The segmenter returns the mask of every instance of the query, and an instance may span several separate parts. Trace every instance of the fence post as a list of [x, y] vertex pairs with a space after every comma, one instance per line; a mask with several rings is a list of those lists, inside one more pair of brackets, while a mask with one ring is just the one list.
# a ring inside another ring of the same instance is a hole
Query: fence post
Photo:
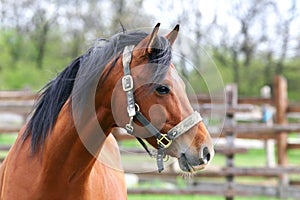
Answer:
[[[264, 143], [266, 158], [266, 163], [267, 167], [275, 167], [275, 143], [274, 139], [266, 139], [265, 141], [264, 139]], [[262, 114], [263, 114], [262, 118], [262, 122], [266, 124], [267, 126], [272, 127], [274, 123], [274, 117], [273, 119], [274, 113], [272, 106], [266, 103], [262, 105]], [[261, 95], [262, 98], [269, 99], [271, 98], [271, 90], [270, 86], [266, 85], [263, 87], [262, 87], [260, 91]]]
[[[275, 122], [277, 124], [287, 124], [286, 115], [286, 111], [288, 106], [287, 91], [287, 83], [286, 79], [281, 76], [275, 76], [274, 81], [274, 97], [275, 97], [274, 101], [276, 109]], [[287, 140], [288, 136], [286, 132], [282, 132], [278, 134], [277, 139], [277, 159], [278, 165], [282, 166], [286, 166], [288, 164], [287, 153]]]
[[[274, 77], [274, 101], [276, 109], [275, 122], [277, 124], [287, 124], [286, 113], [288, 105], [287, 90], [287, 82], [285, 78], [281, 76], [278, 75]], [[288, 162], [287, 150], [288, 144], [288, 134], [285, 132], [279, 132], [276, 139], [277, 141], [277, 162], [279, 166], [287, 166]], [[283, 174], [279, 176], [279, 195], [282, 199], [286, 199], [288, 195], [286, 191], [286, 187], [287, 188], [289, 183], [288, 176], [287, 174]]]
[[[237, 85], [235, 84], [228, 84], [230, 85], [226, 85], [226, 104], [227, 108], [233, 108], [234, 107], [236, 107], [238, 98]], [[234, 176], [233, 174], [229, 174], [226, 176], [227, 186], [226, 200], [233, 200], [234, 198], [234, 192], [233, 194], [234, 186]], [[227, 148], [233, 148], [234, 146], [234, 141], [236, 134], [232, 131], [227, 131], [225, 136], [226, 140], [226, 144]], [[234, 112], [229, 113], [227, 109], [226, 116], [226, 120], [225, 122], [227, 127], [234, 127], [235, 125]], [[234, 155], [233, 153], [231, 154], [227, 154], [226, 157], [226, 166], [227, 168], [234, 167]]]

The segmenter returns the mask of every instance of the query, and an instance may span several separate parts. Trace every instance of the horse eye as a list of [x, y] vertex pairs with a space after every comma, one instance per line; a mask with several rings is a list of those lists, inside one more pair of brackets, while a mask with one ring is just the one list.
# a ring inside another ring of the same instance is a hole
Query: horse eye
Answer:
[[156, 92], [161, 95], [164, 95], [169, 93], [170, 91], [169, 87], [165, 85], [160, 85], [162, 86], [158, 86], [156, 89]]

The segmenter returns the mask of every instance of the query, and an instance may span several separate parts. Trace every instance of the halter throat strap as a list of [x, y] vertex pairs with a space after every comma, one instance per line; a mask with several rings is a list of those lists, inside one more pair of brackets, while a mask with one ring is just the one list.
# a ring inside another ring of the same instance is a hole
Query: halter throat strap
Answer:
[[[123, 90], [126, 94], [127, 100], [127, 109], [128, 115], [130, 119], [128, 124], [126, 124], [125, 129], [129, 134], [133, 135], [134, 131], [133, 122], [134, 118], [142, 124], [143, 126], [150, 134], [156, 138], [157, 142], [157, 148], [158, 148], [156, 157], [158, 169], [159, 172], [163, 171], [164, 168], [163, 163], [163, 159], [165, 155], [165, 150], [173, 143], [171, 142], [181, 135], [185, 133], [201, 121], [202, 121], [202, 118], [198, 112], [194, 111], [193, 113], [178, 124], [176, 126], [169, 130], [167, 134], [161, 133], [139, 110], [139, 106], [135, 103], [134, 96], [134, 85], [133, 78], [130, 73], [130, 64], [132, 57], [132, 52], [134, 48], [134, 45], [129, 45], [124, 48], [122, 61], [123, 63], [123, 67], [124, 75], [122, 79], [122, 84]], [[153, 156], [149, 150], [147, 146], [141, 138], [135, 136], [151, 157]]]

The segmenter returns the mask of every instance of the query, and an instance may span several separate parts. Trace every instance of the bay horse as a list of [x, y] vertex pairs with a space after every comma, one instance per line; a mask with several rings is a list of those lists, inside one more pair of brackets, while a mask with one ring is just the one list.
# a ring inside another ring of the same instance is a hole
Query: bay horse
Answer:
[[[191, 173], [203, 169], [208, 165], [214, 154], [213, 146], [208, 132], [199, 113], [194, 111], [187, 97], [184, 84], [171, 61], [172, 57], [172, 46], [177, 36], [179, 29], [179, 24], [169, 33], [165, 36], [158, 36], [159, 22], [150, 34], [141, 31], [129, 32], [124, 31], [108, 39], [101, 39], [84, 54], [77, 58], [56, 77], [45, 86], [34, 108], [33, 114], [25, 126], [21, 129], [15, 142], [1, 166], [0, 173], [0, 183], [1, 199], [10, 200], [31, 199], [64, 199], [127, 199], [127, 192], [117, 144], [115, 139], [110, 133], [117, 127], [125, 127], [127, 132], [137, 137], [144, 147], [148, 150], [143, 138], [157, 150], [157, 162], [159, 173], [163, 170], [163, 156], [168, 155], [177, 158], [181, 169]], [[97, 159], [104, 147], [109, 157], [116, 167], [112, 167]]]

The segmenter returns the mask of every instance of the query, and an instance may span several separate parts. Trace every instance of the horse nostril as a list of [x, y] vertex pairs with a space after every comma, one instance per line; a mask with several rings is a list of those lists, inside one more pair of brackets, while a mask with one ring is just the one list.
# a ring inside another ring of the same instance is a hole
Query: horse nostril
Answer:
[[208, 163], [210, 160], [210, 154], [209, 152], [206, 156], [206, 159]]
[[208, 147], [204, 147], [202, 150], [201, 155], [201, 157], [200, 157], [204, 165], [205, 164], [206, 164], [210, 161], [211, 157]]

